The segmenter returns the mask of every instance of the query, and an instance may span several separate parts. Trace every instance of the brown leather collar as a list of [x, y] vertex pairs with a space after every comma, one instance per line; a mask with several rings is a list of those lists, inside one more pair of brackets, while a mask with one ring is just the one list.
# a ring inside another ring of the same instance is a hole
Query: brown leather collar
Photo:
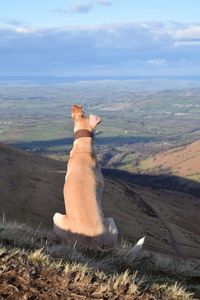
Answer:
[[74, 140], [84, 137], [89, 137], [94, 138], [94, 137], [93, 133], [88, 130], [84, 129], [79, 129], [81, 130], [77, 130], [74, 134]]

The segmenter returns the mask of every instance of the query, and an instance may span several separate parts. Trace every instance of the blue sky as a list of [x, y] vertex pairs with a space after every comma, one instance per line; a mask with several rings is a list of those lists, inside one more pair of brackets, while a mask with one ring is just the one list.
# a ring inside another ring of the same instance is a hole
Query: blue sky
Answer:
[[200, 75], [199, 59], [200, 47], [200, 0], [194, 0], [136, 0], [84, 0], [78, 1], [56, 0], [17, 0], [19, 1], [1, 1], [0, 22], [0, 76], [9, 75], [22, 75], [87, 76], [111, 76], [119, 74], [119, 76], [156, 75]]
[[176, 22], [199, 22], [200, 0], [138, 0], [81, 0], [77, 1], [57, 0], [14, 0], [12, 1], [1, 1], [1, 8], [0, 17], [9, 20], [17, 20], [35, 26], [43, 26], [47, 27], [64, 26], [71, 24], [96, 24], [122, 22], [173, 21]]

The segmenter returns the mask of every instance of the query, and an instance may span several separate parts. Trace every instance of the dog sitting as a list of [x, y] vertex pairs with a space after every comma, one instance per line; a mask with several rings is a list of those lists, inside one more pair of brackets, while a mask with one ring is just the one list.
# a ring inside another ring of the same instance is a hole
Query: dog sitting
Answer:
[[114, 247], [117, 241], [118, 231], [112, 218], [104, 218], [101, 206], [102, 196], [104, 185], [102, 173], [95, 153], [93, 137], [95, 128], [101, 121], [99, 117], [94, 115], [85, 116], [82, 106], [73, 105], [71, 115], [74, 121], [74, 142], [73, 147], [70, 153], [64, 187], [64, 198], [66, 214], [64, 215], [57, 213], [53, 216], [54, 228], [54, 232], [63, 240], [69, 242], [75, 242], [75, 241], [86, 244], [89, 246], [110, 247]]

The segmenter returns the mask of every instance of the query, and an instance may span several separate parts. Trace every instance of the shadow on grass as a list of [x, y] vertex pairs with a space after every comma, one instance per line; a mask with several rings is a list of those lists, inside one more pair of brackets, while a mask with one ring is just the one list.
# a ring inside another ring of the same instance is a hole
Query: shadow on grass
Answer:
[[132, 173], [126, 171], [115, 169], [103, 168], [102, 171], [103, 175], [113, 179], [119, 179], [126, 182], [130, 184], [136, 184], [153, 188], [154, 189], [166, 189], [174, 191], [180, 191], [178, 192], [188, 193], [199, 198], [200, 198], [200, 183], [196, 181], [181, 177], [166, 174], [156, 175]]
[[[189, 193], [199, 198], [200, 196], [200, 183], [196, 181], [189, 179], [167, 174], [152, 175], [148, 174], [143, 174], [131, 173], [127, 171], [116, 169], [102, 168], [103, 175], [116, 179], [127, 181], [129, 184], [133, 183], [145, 186], [149, 186], [155, 189], [159, 189], [160, 188]], [[21, 142], [10, 144], [12, 146], [16, 148], [27, 150], [34, 150], [34, 152], [42, 153], [40, 151], [46, 151], [49, 147], [71, 145], [73, 144], [73, 138], [69, 138], [57, 139], [46, 141], [41, 141]], [[99, 135], [95, 141], [97, 145], [107, 145], [105, 144], [114, 145], [119, 145], [141, 143], [139, 142], [147, 143], [158, 140], [156, 137], [133, 137], [129, 136], [107, 137], [99, 137]]]
[[[148, 137], [140, 136], [124, 136], [108, 137], [104, 137], [99, 136], [95, 137], [95, 143], [98, 145], [120, 145], [129, 144], [142, 143], [140, 142], [147, 143], [152, 142], [158, 140], [158, 138], [153, 136]], [[72, 136], [67, 138], [63, 138], [45, 141], [38, 141], [22, 142], [12, 143], [11, 146], [22, 149], [27, 150], [27, 149], [31, 150], [35, 148], [41, 149], [45, 150], [50, 147], [60, 146], [71, 145], [73, 144], [73, 140]]]

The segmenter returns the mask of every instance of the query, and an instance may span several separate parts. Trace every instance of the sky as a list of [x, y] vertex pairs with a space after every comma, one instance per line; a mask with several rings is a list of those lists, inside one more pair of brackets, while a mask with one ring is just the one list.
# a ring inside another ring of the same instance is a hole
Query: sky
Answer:
[[16, 0], [0, 1], [0, 76], [64, 76], [68, 77], [79, 76], [182, 76], [200, 76], [200, 0], [194, 0], [96, 0], [55, 0]]

